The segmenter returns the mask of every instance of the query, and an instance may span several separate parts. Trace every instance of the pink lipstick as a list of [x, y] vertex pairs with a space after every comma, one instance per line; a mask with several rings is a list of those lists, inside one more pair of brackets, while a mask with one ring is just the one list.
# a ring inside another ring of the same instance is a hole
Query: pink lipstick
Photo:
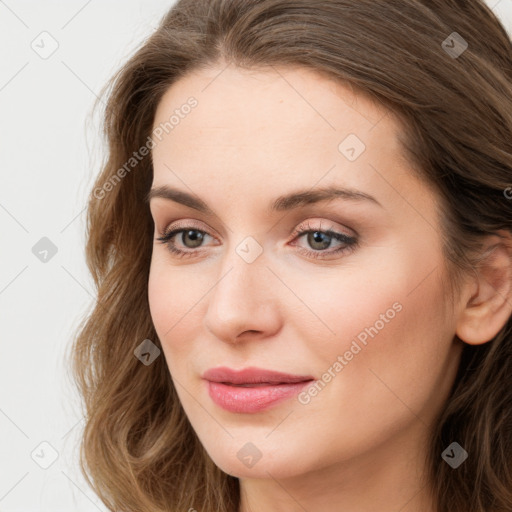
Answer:
[[295, 375], [253, 367], [248, 368], [238, 371], [225, 367], [220, 367], [207, 370], [202, 377], [207, 381], [209, 394], [214, 403], [231, 412], [242, 413], [253, 413], [261, 411], [281, 401], [294, 396], [299, 393], [302, 388], [315, 379], [311, 376]]

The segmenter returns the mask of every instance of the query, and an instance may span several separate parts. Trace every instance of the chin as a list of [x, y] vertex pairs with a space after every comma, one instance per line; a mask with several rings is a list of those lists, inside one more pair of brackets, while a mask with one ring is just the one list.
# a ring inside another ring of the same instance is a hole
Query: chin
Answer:
[[237, 442], [233, 448], [220, 451], [218, 445], [214, 451], [207, 451], [210, 457], [216, 465], [225, 473], [238, 478], [272, 478], [282, 479], [289, 478], [308, 471], [307, 464], [302, 455], [295, 450], [291, 450], [292, 453], [288, 453], [280, 447], [270, 447], [266, 448], [262, 447], [259, 453], [252, 443], [248, 442]]

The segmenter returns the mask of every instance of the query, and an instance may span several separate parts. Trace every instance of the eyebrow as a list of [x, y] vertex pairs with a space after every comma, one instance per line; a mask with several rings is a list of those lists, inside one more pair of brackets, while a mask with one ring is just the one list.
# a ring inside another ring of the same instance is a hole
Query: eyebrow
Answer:
[[[322, 188], [310, 189], [295, 191], [278, 197], [269, 204], [269, 211], [274, 212], [288, 211], [308, 205], [335, 199], [342, 199], [354, 201], [369, 201], [383, 208], [380, 202], [372, 196], [366, 193], [354, 189], [334, 187], [331, 186]], [[215, 216], [215, 214], [206, 203], [196, 196], [175, 188], [164, 185], [151, 189], [145, 198], [147, 204], [154, 198], [161, 198], [173, 201], [194, 209], [207, 215]]]

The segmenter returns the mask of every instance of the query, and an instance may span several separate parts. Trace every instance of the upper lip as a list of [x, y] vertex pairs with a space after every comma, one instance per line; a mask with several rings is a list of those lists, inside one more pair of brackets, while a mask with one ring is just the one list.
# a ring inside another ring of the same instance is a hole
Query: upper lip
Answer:
[[292, 383], [296, 383], [306, 381], [313, 380], [313, 376], [294, 375], [276, 371], [254, 367], [250, 367], [240, 370], [236, 370], [226, 367], [218, 367], [209, 369], [203, 373], [202, 378], [214, 382], [224, 382], [234, 384], [248, 384], [267, 383], [271, 384]]

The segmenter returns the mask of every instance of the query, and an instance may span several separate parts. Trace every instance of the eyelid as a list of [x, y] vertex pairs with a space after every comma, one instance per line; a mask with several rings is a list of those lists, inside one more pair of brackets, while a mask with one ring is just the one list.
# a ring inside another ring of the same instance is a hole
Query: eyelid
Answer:
[[191, 219], [189, 220], [182, 220], [173, 222], [167, 225], [161, 232], [164, 236], [171, 231], [173, 231], [181, 228], [184, 229], [192, 229], [203, 232], [213, 237], [211, 233], [211, 229], [202, 227], [199, 221], [195, 221]]
[[[326, 226], [322, 223], [327, 219], [317, 218], [310, 218], [305, 221], [300, 223], [294, 230], [292, 234], [292, 240], [300, 233], [306, 231], [311, 231], [334, 232], [339, 233], [349, 238], [359, 238], [359, 234], [355, 230], [346, 228], [337, 228], [335, 221], [327, 220], [330, 225]], [[311, 225], [311, 223], [319, 220], [319, 226]], [[346, 232], [348, 231], [352, 233]]]
[[[336, 227], [337, 222], [318, 217], [312, 217], [298, 224], [293, 230], [290, 241], [292, 240], [302, 231], [312, 230], [325, 231], [342, 231], [345, 236], [352, 238], [359, 238], [359, 234], [355, 229], [341, 228]], [[159, 230], [164, 235], [171, 231], [181, 228], [191, 228], [205, 233], [215, 238], [219, 235], [212, 236], [211, 231], [211, 227], [203, 228], [201, 222], [191, 219], [184, 220], [180, 220], [167, 224], [164, 229]], [[313, 221], [319, 221], [319, 227], [309, 225]], [[325, 227], [322, 223], [326, 221], [330, 223], [330, 227]]]

